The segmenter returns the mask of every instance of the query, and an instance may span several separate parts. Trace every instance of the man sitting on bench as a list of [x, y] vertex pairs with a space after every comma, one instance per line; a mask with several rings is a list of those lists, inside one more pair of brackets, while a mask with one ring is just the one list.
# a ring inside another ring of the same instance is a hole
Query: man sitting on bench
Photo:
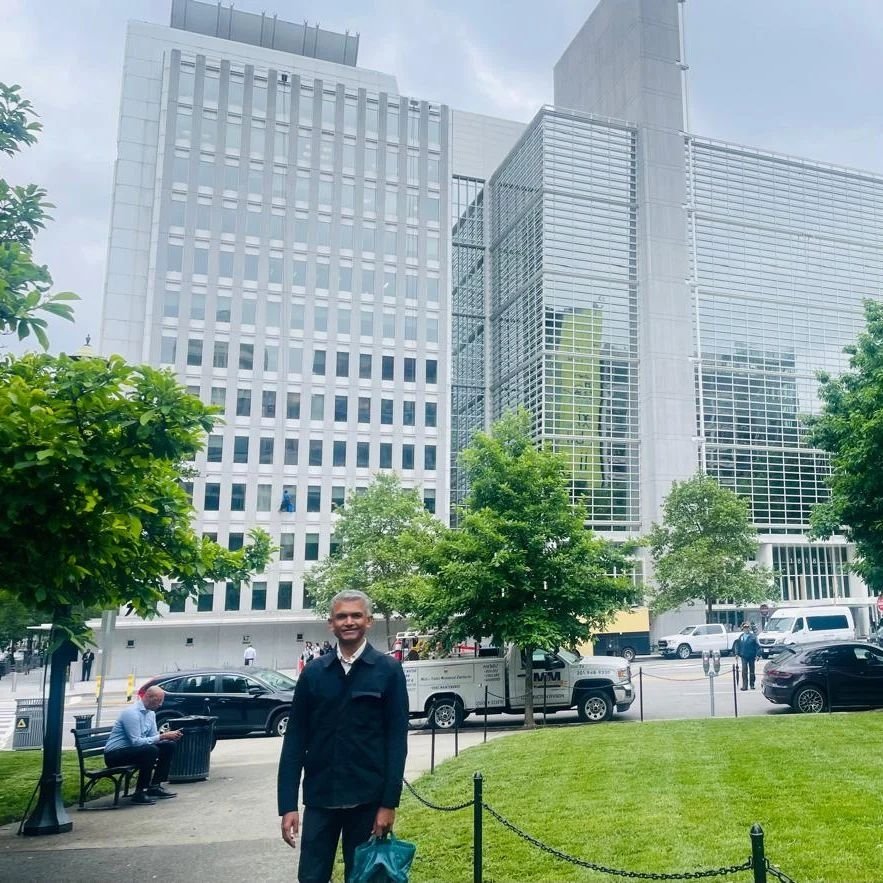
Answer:
[[104, 750], [104, 758], [108, 767], [132, 765], [138, 767], [136, 790], [131, 799], [134, 804], [152, 805], [159, 799], [174, 798], [176, 793], [164, 788], [162, 784], [168, 777], [172, 759], [178, 742], [184, 733], [180, 730], [159, 733], [156, 724], [155, 712], [163, 703], [165, 691], [155, 685], [145, 691], [143, 698], [124, 710], [113, 726]]

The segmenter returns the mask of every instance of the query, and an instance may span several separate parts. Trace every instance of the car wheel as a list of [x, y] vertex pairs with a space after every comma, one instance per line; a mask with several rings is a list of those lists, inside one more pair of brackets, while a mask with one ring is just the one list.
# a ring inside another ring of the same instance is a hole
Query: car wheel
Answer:
[[289, 717], [289, 710], [275, 714], [271, 721], [269, 730], [271, 735], [282, 737], [286, 734]]
[[676, 654], [680, 659], [684, 660], [688, 659], [691, 655], [691, 647], [687, 644], [680, 644], [677, 649]]
[[613, 715], [613, 703], [608, 694], [603, 691], [593, 691], [580, 694], [577, 704], [577, 710], [580, 721], [590, 723], [609, 721]]
[[430, 708], [429, 715], [430, 724], [439, 729], [451, 729], [460, 727], [464, 719], [463, 706], [459, 699], [453, 698], [441, 698], [435, 700]]
[[621, 650], [621, 655], [627, 662], [631, 663], [636, 657], [636, 651], [631, 647], [626, 647]]
[[822, 690], [815, 686], [803, 686], [795, 694], [792, 701], [792, 706], [795, 711], [799, 713], [819, 713], [825, 710], [826, 703], [824, 694]]
[[157, 718], [157, 728], [158, 732], [163, 733], [171, 730], [170, 721], [182, 715], [165, 714], [167, 715], [162, 715]]

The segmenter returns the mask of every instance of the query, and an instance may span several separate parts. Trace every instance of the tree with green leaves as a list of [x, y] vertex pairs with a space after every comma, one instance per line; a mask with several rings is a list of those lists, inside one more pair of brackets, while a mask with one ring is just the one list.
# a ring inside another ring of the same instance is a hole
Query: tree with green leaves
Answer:
[[772, 591], [771, 571], [751, 564], [759, 546], [746, 501], [705, 474], [698, 474], [688, 480], [675, 482], [663, 505], [662, 522], [653, 526], [646, 540], [654, 563], [655, 588], [650, 607], [655, 612], [670, 610], [702, 598], [709, 618], [716, 599], [732, 599], [738, 604], [757, 603], [770, 599]]
[[[73, 313], [69, 302], [79, 299], [70, 292], [51, 293], [52, 279], [46, 267], [35, 263], [32, 254], [33, 238], [51, 217], [47, 213], [54, 206], [46, 200], [46, 190], [33, 184], [14, 187], [0, 177], [0, 334], [16, 334], [21, 340], [33, 333], [43, 348], [48, 349], [47, 320], [35, 314], [43, 311], [72, 322]], [[20, 86], [0, 84], [0, 153], [12, 158], [24, 146], [34, 145], [41, 127], [31, 102], [21, 96]]]
[[370, 596], [377, 612], [384, 617], [389, 640], [391, 619], [394, 615], [409, 616], [415, 608], [416, 598], [424, 593], [427, 579], [423, 564], [429, 549], [443, 530], [441, 523], [426, 511], [417, 490], [404, 488], [395, 474], [380, 473], [364, 492], [351, 492], [339, 514], [334, 530], [336, 552], [305, 573], [305, 585], [319, 613], [329, 614], [331, 600], [338, 592], [347, 589], [361, 590]]
[[66, 665], [75, 658], [75, 644], [82, 646], [87, 637], [83, 611], [126, 606], [142, 617], [155, 616], [160, 602], [173, 600], [166, 580], [174, 582], [177, 593], [194, 595], [215, 581], [245, 581], [264, 568], [272, 552], [269, 535], [254, 529], [246, 547], [232, 552], [194, 533], [191, 503], [182, 482], [188, 471], [187, 461], [197, 453], [216, 420], [212, 410], [182, 388], [170, 372], [128, 365], [120, 358], [74, 358], [32, 354], [0, 359], [0, 500], [4, 501], [0, 529], [0, 589], [53, 625], [52, 667], [40, 799], [25, 827], [26, 834], [58, 833], [71, 828], [60, 797], [61, 735]]
[[874, 592], [883, 592], [883, 304], [868, 299], [864, 305], [866, 326], [855, 344], [845, 347], [844, 352], [849, 355], [849, 369], [835, 378], [824, 372], [819, 373], [821, 412], [816, 416], [806, 418], [810, 444], [828, 453], [831, 458], [831, 473], [828, 479], [831, 495], [829, 500], [813, 507], [811, 514], [811, 537], [822, 539], [841, 532], [855, 544], [857, 555], [851, 566]]
[[[477, 433], [471, 445], [461, 455], [470, 486], [459, 529], [442, 534], [435, 546], [429, 565], [435, 577], [431, 590], [421, 600], [419, 623], [442, 634], [448, 643], [489, 635], [499, 644], [517, 644], [525, 660], [527, 685], [533, 683], [532, 652], [539, 648], [575, 647], [604, 626], [614, 614], [638, 599], [629, 577], [632, 567], [628, 549], [598, 538], [585, 528], [586, 512], [571, 502], [567, 461], [561, 456], [534, 444], [531, 435], [532, 415], [522, 408], [505, 414], [488, 433]], [[532, 691], [526, 690], [525, 727], [534, 727]]]

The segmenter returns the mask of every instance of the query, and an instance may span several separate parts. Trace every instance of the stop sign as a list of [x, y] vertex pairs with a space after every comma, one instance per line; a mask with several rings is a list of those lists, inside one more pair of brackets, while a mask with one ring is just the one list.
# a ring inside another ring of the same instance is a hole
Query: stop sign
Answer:
[[[765, 604], [762, 604], [759, 609], [760, 614], [764, 617], [768, 615], [770, 611], [769, 605]], [[881, 599], [878, 599], [878, 606], [880, 605]], [[883, 596], [880, 597], [883, 598]]]
[[883, 595], [881, 595], [877, 597], [876, 603], [878, 611], [882, 612], [883, 614]]

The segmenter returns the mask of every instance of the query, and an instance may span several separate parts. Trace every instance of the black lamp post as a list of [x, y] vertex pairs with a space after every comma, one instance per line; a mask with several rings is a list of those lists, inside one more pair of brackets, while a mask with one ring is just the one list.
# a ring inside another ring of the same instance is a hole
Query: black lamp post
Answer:
[[[65, 693], [68, 665], [77, 660], [78, 648], [68, 640], [63, 640], [56, 646], [50, 657], [51, 663], [49, 696], [44, 731], [43, 758], [39, 798], [35, 809], [23, 827], [23, 834], [31, 836], [65, 833], [72, 830], [73, 824], [64, 807], [62, 796], [61, 753]], [[58, 633], [53, 629], [52, 638], [58, 639]]]

